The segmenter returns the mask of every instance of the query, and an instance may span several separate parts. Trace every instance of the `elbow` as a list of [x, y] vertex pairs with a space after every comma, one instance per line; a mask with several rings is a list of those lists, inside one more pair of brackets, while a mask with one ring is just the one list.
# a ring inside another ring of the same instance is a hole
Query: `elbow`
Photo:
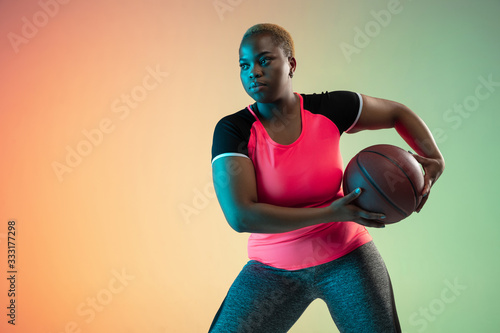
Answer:
[[405, 105], [400, 103], [394, 102], [393, 108], [391, 114], [391, 119], [393, 127], [397, 127], [403, 123], [408, 121], [409, 119], [413, 120], [413, 118], [418, 117], [412, 110]]
[[239, 233], [243, 233], [247, 232], [250, 233], [255, 231], [252, 227], [255, 223], [253, 222], [257, 219], [255, 212], [254, 205], [254, 201], [245, 201], [243, 202], [234, 202], [229, 205], [223, 205], [223, 212], [227, 222], [233, 230]]
[[243, 226], [239, 224], [230, 224], [230, 225], [234, 231], [236, 231], [238, 233], [243, 233], [248, 232], [245, 228], [241, 227]]
[[240, 213], [242, 212], [234, 212], [234, 213], [226, 215], [226, 219], [231, 228], [235, 231], [239, 233], [242, 233], [249, 232], [247, 226], [246, 228], [247, 222], [244, 216], [245, 214]]
[[251, 232], [244, 224], [240, 222], [238, 223], [231, 222], [229, 223], [232, 229], [238, 233], [246, 233]]
[[444, 171], [445, 167], [445, 161], [444, 157], [440, 154], [437, 160], [438, 160], [439, 165], [441, 169], [441, 174]]

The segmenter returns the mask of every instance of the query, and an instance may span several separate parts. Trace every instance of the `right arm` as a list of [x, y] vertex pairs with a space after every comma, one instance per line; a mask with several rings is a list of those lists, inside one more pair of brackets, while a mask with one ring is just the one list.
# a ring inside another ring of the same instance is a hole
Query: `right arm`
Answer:
[[263, 233], [280, 233], [318, 224], [336, 221], [352, 221], [368, 227], [383, 227], [383, 224], [374, 220], [381, 219], [383, 215], [364, 211], [349, 203], [361, 194], [354, 191], [344, 197], [338, 199], [328, 206], [320, 208], [294, 208], [277, 206], [258, 202], [255, 173], [252, 161], [248, 158], [237, 156], [225, 156], [214, 161], [212, 167], [214, 186], [218, 200], [228, 223], [236, 232]]

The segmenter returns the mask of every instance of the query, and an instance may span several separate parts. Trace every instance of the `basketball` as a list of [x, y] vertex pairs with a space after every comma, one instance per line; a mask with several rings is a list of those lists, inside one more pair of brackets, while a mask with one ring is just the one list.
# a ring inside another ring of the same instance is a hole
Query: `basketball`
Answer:
[[345, 195], [351, 192], [358, 187], [362, 189], [362, 194], [352, 203], [364, 210], [377, 213], [382, 213], [387, 217], [379, 222], [386, 224], [396, 223], [412, 214], [418, 206], [422, 198], [421, 194], [424, 186], [424, 176], [420, 165], [410, 153], [396, 146], [385, 144], [381, 144], [368, 147], [362, 150], [352, 158], [345, 169], [343, 180], [343, 189]]

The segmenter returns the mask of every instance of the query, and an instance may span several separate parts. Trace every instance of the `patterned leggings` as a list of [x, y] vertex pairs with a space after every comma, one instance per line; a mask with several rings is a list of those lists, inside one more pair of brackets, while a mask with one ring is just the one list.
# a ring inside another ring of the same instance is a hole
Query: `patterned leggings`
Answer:
[[318, 298], [322, 299], [327, 305], [331, 315], [339, 331], [343, 333], [382, 333], [401, 332], [390, 279], [385, 264], [372, 240], [342, 257], [327, 263], [303, 269], [292, 271], [275, 268], [250, 259], [231, 286], [214, 319], [210, 328], [209, 333], [247, 333], [252, 332], [281, 333], [287, 332], [299, 318], [311, 302]]

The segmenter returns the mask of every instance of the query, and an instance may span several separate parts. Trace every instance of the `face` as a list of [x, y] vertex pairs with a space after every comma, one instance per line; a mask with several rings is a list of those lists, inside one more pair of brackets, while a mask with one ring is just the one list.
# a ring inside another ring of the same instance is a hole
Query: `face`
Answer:
[[279, 46], [275, 44], [269, 34], [258, 34], [245, 38], [242, 42], [239, 49], [240, 65], [240, 78], [244, 88], [248, 95], [257, 102], [264, 103], [271, 103], [278, 100], [286, 94], [292, 92], [291, 79], [289, 76], [290, 72], [295, 70], [295, 58], [285, 56], [283, 49]]

